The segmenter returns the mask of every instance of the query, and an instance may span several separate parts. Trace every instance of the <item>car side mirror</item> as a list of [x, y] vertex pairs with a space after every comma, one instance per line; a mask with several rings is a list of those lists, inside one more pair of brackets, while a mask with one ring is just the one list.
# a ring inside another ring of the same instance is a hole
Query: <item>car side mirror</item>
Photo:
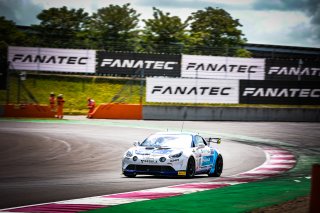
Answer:
[[198, 145], [198, 149], [200, 149], [205, 148], [205, 144], [201, 143], [199, 144]]
[[136, 146], [140, 146], [141, 143], [138, 141], [134, 141], [133, 145]]

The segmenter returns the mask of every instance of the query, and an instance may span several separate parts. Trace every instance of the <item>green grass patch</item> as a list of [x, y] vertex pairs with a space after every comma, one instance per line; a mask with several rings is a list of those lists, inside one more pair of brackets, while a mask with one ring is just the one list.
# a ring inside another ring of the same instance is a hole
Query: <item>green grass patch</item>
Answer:
[[[45, 74], [32, 73], [27, 75], [27, 79], [23, 83], [26, 87], [38, 101], [41, 104], [48, 104], [48, 100], [50, 92], [54, 92], [57, 94], [63, 94], [66, 102], [65, 105], [65, 113], [75, 115], [87, 113], [87, 97], [93, 98], [97, 104], [113, 102], [127, 103], [136, 104], [140, 103], [140, 97], [142, 93], [142, 103], [146, 105], [169, 106], [181, 106], [204, 107], [249, 107], [272, 108], [319, 108], [320, 106], [308, 105], [278, 105], [256, 104], [194, 104], [172, 103], [146, 103], [145, 98], [145, 79], [141, 80], [132, 78], [121, 77], [90, 76]], [[31, 103], [32, 101], [27, 94], [27, 93], [21, 86], [20, 97], [19, 94], [19, 82], [17, 76], [11, 74], [9, 79], [10, 85], [8, 94], [6, 91], [0, 91], [0, 104], [5, 104], [9, 98], [9, 103]]]
[[228, 213], [239, 212], [249, 212], [255, 209], [278, 204], [304, 196], [310, 195], [310, 177], [312, 164], [320, 162], [320, 158], [316, 156], [302, 155], [299, 160], [295, 168], [289, 172], [278, 177], [270, 178], [259, 181], [249, 183], [245, 183], [222, 188], [173, 197], [146, 201], [132, 203], [94, 210], [88, 212], [101, 213], [115, 213], [126, 212], [137, 213], [150, 211], [154, 213], [175, 212], [188, 212], [192, 213], [209, 212], [224, 212]]
[[[115, 96], [119, 98], [114, 101], [118, 102], [133, 103], [137, 104], [140, 100], [140, 82], [121, 78], [107, 78], [92, 76], [88, 77], [80, 76], [68, 76], [46, 75], [31, 75], [33, 74], [27, 76], [27, 80], [22, 81], [26, 88], [30, 91], [40, 104], [49, 104], [49, 94], [53, 91], [56, 95], [63, 94], [65, 101], [65, 114], [83, 114], [87, 112], [87, 98], [90, 97], [95, 100], [96, 104], [107, 103], [111, 102]], [[31, 103], [32, 101], [25, 90], [21, 86], [20, 97], [18, 91], [19, 85], [17, 77], [10, 75], [9, 103], [19, 103]], [[1, 104], [5, 103], [7, 99], [7, 94], [5, 91], [1, 91], [0, 96]]]
[[137, 213], [150, 211], [154, 213], [175, 212], [188, 212], [192, 213], [203, 212], [247, 212], [257, 208], [259, 208], [276, 204], [291, 200], [309, 193], [310, 189], [310, 180], [301, 177], [298, 182], [290, 178], [277, 178], [262, 181], [236, 185], [223, 188], [195, 193], [179, 196], [148, 201], [138, 202], [110, 207], [102, 209], [98, 209], [90, 212], [95, 212], [99, 213], [106, 212], [111, 213], [126, 212]]

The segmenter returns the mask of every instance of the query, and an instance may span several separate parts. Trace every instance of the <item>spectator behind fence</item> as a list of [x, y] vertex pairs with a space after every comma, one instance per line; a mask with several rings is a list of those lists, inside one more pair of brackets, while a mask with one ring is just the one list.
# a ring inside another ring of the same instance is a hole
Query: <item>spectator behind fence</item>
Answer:
[[59, 94], [57, 98], [57, 118], [62, 119], [63, 119], [63, 109], [65, 101], [63, 98], [63, 95], [61, 94]]
[[87, 105], [89, 110], [87, 116], [87, 118], [92, 118], [92, 113], [94, 112], [95, 106], [95, 102], [92, 98], [88, 98], [87, 101], [88, 101]]
[[51, 92], [49, 98], [49, 102], [51, 111], [55, 111], [55, 104], [56, 100], [54, 92]]

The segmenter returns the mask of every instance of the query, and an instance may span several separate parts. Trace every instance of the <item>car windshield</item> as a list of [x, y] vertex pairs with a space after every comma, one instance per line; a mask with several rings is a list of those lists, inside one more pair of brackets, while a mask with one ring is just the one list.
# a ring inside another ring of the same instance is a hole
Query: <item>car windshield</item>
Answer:
[[179, 148], [190, 148], [192, 143], [192, 136], [190, 135], [170, 134], [164, 135], [156, 134], [150, 136], [142, 142], [141, 146], [154, 147], [158, 147]]

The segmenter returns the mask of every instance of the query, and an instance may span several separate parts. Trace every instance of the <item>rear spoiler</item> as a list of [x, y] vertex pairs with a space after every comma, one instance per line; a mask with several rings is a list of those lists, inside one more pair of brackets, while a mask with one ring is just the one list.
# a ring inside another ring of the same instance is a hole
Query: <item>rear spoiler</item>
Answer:
[[220, 144], [221, 142], [221, 138], [214, 138], [208, 137], [210, 138], [206, 138], [206, 141], [210, 143], [210, 142]]

